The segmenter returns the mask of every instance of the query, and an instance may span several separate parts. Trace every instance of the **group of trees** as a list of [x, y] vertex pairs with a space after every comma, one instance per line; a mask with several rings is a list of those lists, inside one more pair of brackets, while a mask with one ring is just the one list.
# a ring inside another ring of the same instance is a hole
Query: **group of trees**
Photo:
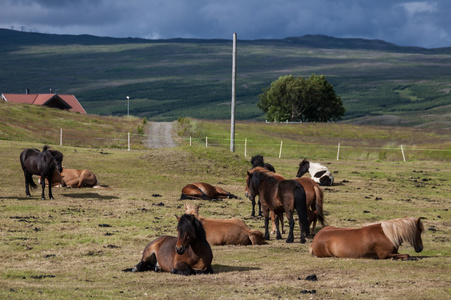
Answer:
[[289, 121], [316, 122], [338, 121], [344, 116], [345, 110], [340, 97], [336, 95], [333, 86], [327, 81], [323, 75], [312, 75], [308, 78], [296, 77], [292, 75], [283, 76], [271, 83], [270, 87], [265, 88], [259, 96], [260, 102], [256, 105], [266, 113], [268, 121], [276, 121], [280, 122]]

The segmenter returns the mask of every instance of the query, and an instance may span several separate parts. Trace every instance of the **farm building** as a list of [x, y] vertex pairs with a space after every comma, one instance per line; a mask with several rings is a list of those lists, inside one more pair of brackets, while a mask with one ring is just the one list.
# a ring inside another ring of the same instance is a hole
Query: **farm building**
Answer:
[[31, 94], [27, 93], [25, 94], [1, 94], [1, 99], [6, 102], [28, 104], [41, 105], [53, 108], [57, 108], [63, 110], [67, 110], [81, 113], [82, 114], [86, 114], [86, 112], [74, 95], [48, 94]]

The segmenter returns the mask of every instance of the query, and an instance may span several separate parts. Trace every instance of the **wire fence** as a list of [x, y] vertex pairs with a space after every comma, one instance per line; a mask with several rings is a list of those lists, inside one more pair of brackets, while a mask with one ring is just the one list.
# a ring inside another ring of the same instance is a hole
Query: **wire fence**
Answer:
[[[281, 158], [291, 158], [308, 157], [311, 159], [326, 159], [331, 160], [350, 159], [373, 160], [394, 160], [405, 161], [412, 159], [451, 160], [451, 149], [424, 148], [413, 145], [347, 145], [340, 142], [336, 144], [325, 145], [312, 144], [289, 140], [285, 141], [281, 139], [278, 143], [262, 141], [254, 139], [242, 138], [240, 139], [234, 139], [235, 145], [235, 153], [246, 157], [261, 154], [265, 156]], [[81, 133], [74, 130], [68, 130], [60, 128], [58, 135], [58, 141], [54, 141], [55, 144], [67, 146], [117, 148], [131, 150], [141, 150], [146, 148], [146, 141], [150, 136], [138, 133], [129, 133], [120, 132], [113, 134], [109, 133], [102, 137], [102, 134], [90, 135], [90, 133]], [[229, 149], [230, 143], [230, 138], [214, 137], [178, 137], [179, 143], [193, 147], [220, 147]], [[166, 136], [151, 137], [154, 139], [164, 140], [169, 138]]]

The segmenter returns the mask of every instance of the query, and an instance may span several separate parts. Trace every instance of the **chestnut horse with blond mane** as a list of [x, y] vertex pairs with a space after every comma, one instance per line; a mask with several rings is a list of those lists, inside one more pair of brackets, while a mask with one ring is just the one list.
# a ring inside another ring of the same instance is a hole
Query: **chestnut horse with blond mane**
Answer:
[[141, 261], [132, 269], [132, 272], [145, 271], [152, 270], [156, 272], [161, 271], [171, 272], [173, 274], [189, 275], [196, 274], [210, 274], [214, 272], [211, 265], [213, 254], [210, 246], [206, 239], [205, 231], [200, 221], [192, 215], [184, 214], [179, 218], [177, 227], [178, 237], [170, 236], [161, 236], [148, 244], [144, 249]]
[[319, 257], [361, 258], [365, 258], [384, 259], [388, 258], [395, 259], [408, 259], [411, 257], [407, 254], [398, 254], [398, 248], [404, 242], [408, 242], [414, 248], [417, 253], [423, 251], [423, 245], [421, 237], [424, 228], [420, 218], [401, 218], [397, 219], [384, 221], [359, 228], [340, 228], [329, 226], [324, 228], [318, 232], [309, 248], [309, 252], [313, 255]]
[[[56, 187], [59, 186], [76, 188], [89, 187], [99, 187], [97, 178], [94, 173], [87, 169], [79, 170], [81, 169], [68, 169], [63, 167], [61, 173], [55, 171], [52, 180], [52, 186]], [[42, 179], [40, 177], [39, 181]]]
[[200, 220], [205, 230], [207, 242], [211, 245], [260, 245], [265, 243], [263, 233], [257, 230], [251, 230], [243, 221], [236, 218], [226, 219], [213, 219], [200, 217], [198, 213], [199, 209], [199, 205], [185, 203], [185, 213], [193, 215]]

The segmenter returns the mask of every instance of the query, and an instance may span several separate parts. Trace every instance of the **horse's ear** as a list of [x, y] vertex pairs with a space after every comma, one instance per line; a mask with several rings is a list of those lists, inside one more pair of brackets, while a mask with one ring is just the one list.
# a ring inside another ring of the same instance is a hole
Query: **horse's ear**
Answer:
[[247, 176], [249, 176], [249, 177], [253, 174], [248, 171], [247, 172]]

